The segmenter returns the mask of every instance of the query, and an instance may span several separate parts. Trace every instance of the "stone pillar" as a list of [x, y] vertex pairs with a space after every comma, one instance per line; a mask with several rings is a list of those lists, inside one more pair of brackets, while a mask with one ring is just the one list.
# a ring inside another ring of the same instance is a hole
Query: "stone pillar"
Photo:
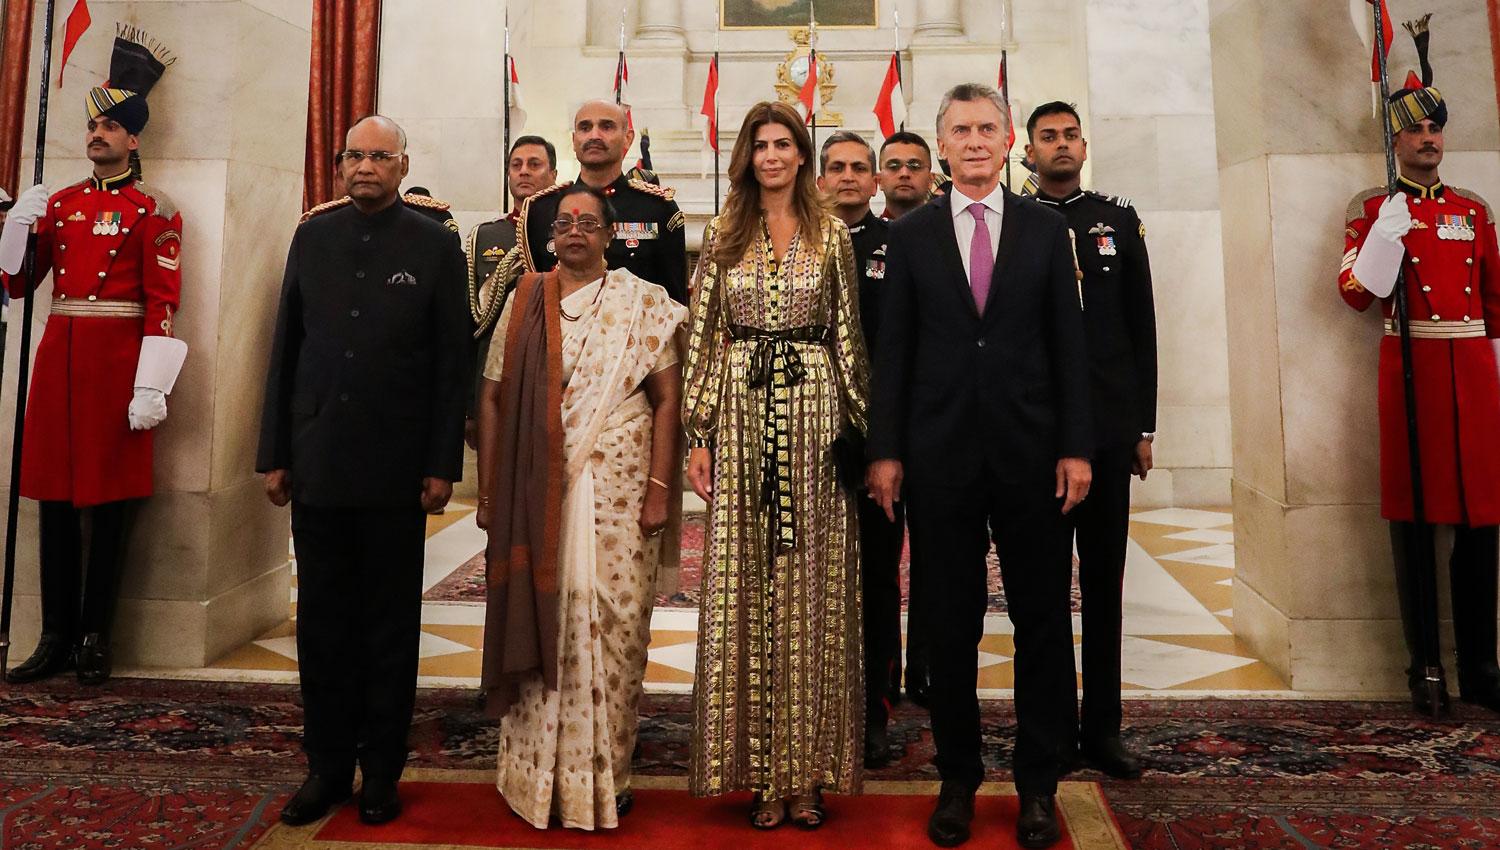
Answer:
[[[1304, 4], [1265, 0], [1211, 3], [1211, 36], [1228, 323], [1236, 557], [1233, 603], [1235, 632], [1299, 691], [1403, 692], [1406, 654], [1400, 631], [1386, 524], [1379, 516], [1376, 380], [1380, 311], [1355, 314], [1338, 297], [1336, 280], [1343, 249], [1344, 212], [1352, 195], [1384, 183], [1384, 161], [1366, 79], [1369, 60], [1353, 33], [1345, 4]], [[1452, 109], [1443, 177], [1492, 198], [1500, 196], [1500, 137], [1487, 21], [1482, 5], [1460, 0], [1432, 2], [1435, 77]], [[1411, 43], [1399, 27], [1390, 67], [1397, 81], [1416, 63]], [[1318, 97], [1300, 96], [1315, 80]]]
[[637, 42], [648, 42], [653, 46], [683, 46], [685, 42], [685, 35], [682, 23], [682, 0], [640, 0], [639, 16], [636, 32]]
[[[114, 634], [118, 666], [201, 666], [289, 617], [288, 513], [271, 507], [253, 470], [265, 370], [287, 247], [301, 208], [311, 7], [307, 0], [271, 4], [238, 1], [182, 0], [178, 2], [96, 2], [90, 5], [94, 26], [76, 47], [62, 90], [52, 89], [47, 155], [48, 185], [58, 186], [87, 177], [89, 165], [82, 155], [85, 91], [105, 79], [116, 20], [139, 26], [178, 55], [151, 98], [152, 120], [141, 139], [146, 179], [176, 200], [184, 219], [182, 302], [176, 332], [191, 348], [156, 440], [155, 495], [142, 504], [133, 523]], [[35, 503], [23, 500], [12, 660], [23, 659], [34, 643], [39, 619]], [[0, 445], [8, 464], [15, 370], [7, 368]], [[40, 339], [51, 289], [50, 280], [37, 291], [36, 339]], [[19, 332], [8, 333], [6, 364], [17, 362]], [[35, 85], [26, 112], [35, 127]]]
[[960, 0], [918, 0], [917, 9], [917, 19], [914, 29], [914, 42], [926, 42], [958, 39], [963, 37], [964, 32], [960, 16]]

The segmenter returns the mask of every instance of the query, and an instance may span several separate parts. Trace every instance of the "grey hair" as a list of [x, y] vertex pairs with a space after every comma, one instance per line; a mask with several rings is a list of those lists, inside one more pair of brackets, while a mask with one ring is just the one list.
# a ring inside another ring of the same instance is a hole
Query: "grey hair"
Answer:
[[868, 141], [856, 132], [849, 130], [840, 130], [827, 137], [821, 146], [819, 162], [819, 174], [826, 172], [829, 156], [829, 150], [835, 144], [847, 142], [852, 142], [860, 144], [866, 149], [870, 167], [872, 172], [877, 171], [877, 156], [875, 151]]
[[954, 101], [970, 102], [988, 100], [998, 109], [1008, 126], [1011, 119], [1007, 101], [1003, 95], [993, 87], [978, 83], [965, 83], [954, 86], [943, 96], [938, 110], [936, 127], [938, 135], [942, 136], [946, 113]]
[[349, 139], [353, 132], [360, 124], [371, 121], [380, 123], [396, 132], [400, 149], [397, 153], [405, 153], [407, 149], [407, 137], [404, 129], [391, 118], [378, 114], [372, 114], [360, 118], [352, 124], [346, 134], [345, 147], [348, 147]]

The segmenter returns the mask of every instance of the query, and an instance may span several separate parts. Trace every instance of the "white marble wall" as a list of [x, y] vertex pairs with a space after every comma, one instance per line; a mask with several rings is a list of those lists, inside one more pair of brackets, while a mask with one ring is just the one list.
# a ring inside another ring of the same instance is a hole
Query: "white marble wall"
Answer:
[[[1235, 629], [1299, 691], [1400, 692], [1406, 659], [1397, 614], [1386, 525], [1379, 517], [1375, 390], [1379, 311], [1355, 314], [1339, 299], [1336, 286], [1346, 203], [1357, 192], [1384, 182], [1384, 160], [1363, 74], [1368, 66], [1343, 4], [1289, 4], [1274, 0], [1214, 0], [1211, 24], [1227, 296], [1237, 568], [1234, 597]], [[1433, 39], [1437, 81], [1452, 105], [1443, 177], [1492, 198], [1500, 191], [1500, 135], [1485, 10], [1462, 0], [1436, 0]], [[1394, 46], [1390, 63], [1399, 78], [1416, 59], [1404, 33]], [[1317, 80], [1316, 97], [1306, 96], [1308, 80]], [[1394, 3], [1397, 16], [1417, 11]]]
[[[820, 47], [833, 62], [839, 87], [829, 105], [849, 127], [875, 138], [873, 106], [894, 40], [889, 24], [898, 9], [911, 128], [932, 138], [938, 101], [945, 90], [962, 79], [994, 83], [1003, 39], [1010, 48], [1012, 97], [1021, 121], [1036, 104], [1057, 98], [1077, 103], [1085, 118], [1094, 156], [1085, 179], [1102, 190], [1133, 197], [1148, 226], [1158, 286], [1161, 358], [1159, 471], [1136, 490], [1137, 505], [1220, 505], [1228, 503], [1230, 452], [1227, 366], [1207, 0], [1123, 3], [1098, 0], [879, 0], [881, 29], [824, 30]], [[453, 204], [464, 229], [496, 214], [501, 186], [500, 50], [506, 4], [485, 0], [449, 0], [438, 15], [421, 0], [385, 0], [380, 108], [408, 128], [413, 160], [411, 180]], [[713, 210], [713, 181], [700, 178], [700, 123], [696, 116], [711, 54], [719, 48], [725, 160], [740, 114], [755, 101], [774, 97], [775, 67], [793, 47], [784, 30], [716, 32], [717, 3], [692, 0], [627, 0], [626, 29], [637, 127], [651, 129], [654, 163], [689, 215], [690, 246]], [[573, 109], [584, 99], [609, 96], [616, 62], [621, 3], [616, 0], [509, 0], [509, 17], [528, 120], [525, 129], [558, 142], [562, 177], [576, 174], [566, 131]]]
[[[191, 348], [156, 441], [155, 496], [143, 503], [130, 542], [115, 635], [117, 657], [122, 664], [201, 665], [286, 619], [290, 580], [287, 552], [288, 515], [269, 506], [253, 469], [265, 367], [285, 254], [301, 205], [311, 6], [309, 0], [157, 0], [90, 4], [94, 24], [77, 47], [62, 89], [52, 88], [46, 158], [48, 184], [56, 188], [86, 177], [90, 166], [81, 156], [85, 91], [105, 78], [116, 20], [140, 26], [179, 56], [151, 97], [153, 119], [141, 138], [146, 179], [174, 197], [184, 217], [182, 304], [175, 331]], [[35, 505], [23, 500], [15, 637], [18, 651], [28, 651], [37, 627]], [[8, 333], [3, 408], [12, 410], [19, 332]], [[43, 333], [51, 282], [36, 293], [35, 340]], [[0, 421], [0, 461], [8, 465], [12, 417]], [[35, 96], [33, 92], [25, 140], [34, 140]], [[27, 148], [23, 179], [29, 180], [32, 151]]]
[[1088, 127], [1095, 189], [1131, 197], [1147, 228], [1158, 316], [1159, 376], [1157, 463], [1162, 467], [1144, 482], [1135, 481], [1135, 504], [1224, 505], [1230, 501], [1230, 440], [1226, 327], [1207, 0], [1135, 2], [1087, 0], [1087, 29], [1090, 100]]

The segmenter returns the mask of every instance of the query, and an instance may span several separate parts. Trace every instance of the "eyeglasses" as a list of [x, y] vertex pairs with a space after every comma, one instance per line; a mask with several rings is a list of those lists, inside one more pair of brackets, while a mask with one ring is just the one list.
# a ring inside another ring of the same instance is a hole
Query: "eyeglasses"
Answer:
[[378, 165], [382, 165], [399, 159], [405, 154], [380, 150], [373, 151], [351, 150], [341, 151], [335, 158], [339, 162], [347, 164], [358, 164], [367, 158]]
[[925, 170], [931, 167], [927, 164], [917, 159], [902, 160], [896, 159], [886, 160], [884, 165], [884, 169], [889, 172], [899, 172], [904, 168], [913, 172]]
[[564, 218], [553, 221], [551, 228], [553, 233], [560, 236], [571, 232], [575, 227], [586, 235], [593, 235], [606, 226], [599, 220], [592, 218], [582, 218], [576, 221]]

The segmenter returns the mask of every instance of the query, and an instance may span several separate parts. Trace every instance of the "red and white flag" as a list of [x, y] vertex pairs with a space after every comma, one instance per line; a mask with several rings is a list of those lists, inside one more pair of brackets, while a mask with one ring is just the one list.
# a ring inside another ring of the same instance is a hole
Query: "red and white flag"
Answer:
[[706, 177], [712, 156], [720, 151], [717, 99], [719, 84], [718, 58], [716, 54], [709, 65], [704, 95], [700, 113], [705, 117], [702, 165], [702, 176]]
[[633, 131], [633, 118], [630, 113], [629, 78], [628, 64], [622, 47], [619, 55], [613, 90], [617, 102], [625, 107], [627, 115], [627, 127]]
[[1011, 106], [1008, 94], [1007, 73], [1007, 60], [1002, 57], [998, 78], [997, 89], [1004, 96], [1008, 114], [1006, 115], [1007, 129], [1006, 149], [1007, 155], [1013, 149], [1016, 138], [1014, 112]]
[[[1381, 57], [1375, 41], [1374, 18], [1374, 5], [1377, 0], [1350, 0], [1350, 11], [1356, 31], [1365, 47], [1366, 52], [1371, 56], [1372, 114], [1378, 117], [1380, 110], [1380, 97], [1379, 93]], [[1381, 9], [1383, 43], [1385, 52], [1388, 56], [1394, 36], [1394, 27], [1386, 0], [1378, 0]]]
[[91, 18], [87, 5], [87, 0], [77, 0], [66, 21], [65, 26], [61, 64], [59, 68], [58, 87], [62, 85], [64, 72], [70, 55], [85, 32], [91, 24]]
[[877, 118], [883, 137], [889, 137], [900, 129], [907, 117], [907, 113], [901, 79], [899, 54], [893, 52], [888, 68], [874, 107], [873, 112]]
[[821, 110], [822, 106], [817, 55], [815, 49], [809, 56], [807, 77], [799, 94], [799, 101], [802, 107], [805, 123], [812, 123], [817, 112]]
[[509, 113], [510, 129], [513, 136], [518, 133], [525, 123], [527, 115], [522, 103], [520, 87], [514, 56], [507, 56], [508, 64], [510, 99]]

